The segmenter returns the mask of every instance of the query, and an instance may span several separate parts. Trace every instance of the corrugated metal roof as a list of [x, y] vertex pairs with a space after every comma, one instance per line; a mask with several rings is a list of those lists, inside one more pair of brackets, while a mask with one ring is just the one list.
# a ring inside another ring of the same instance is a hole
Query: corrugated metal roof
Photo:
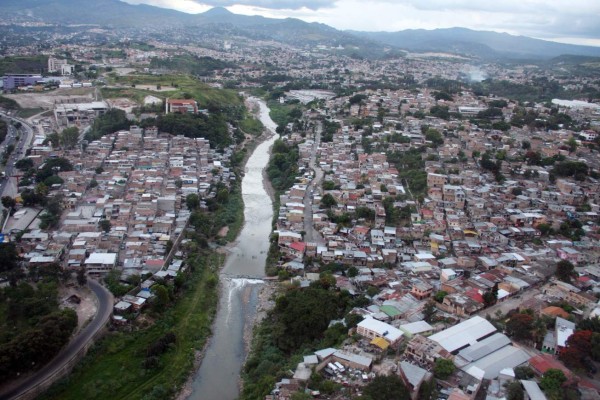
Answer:
[[522, 350], [512, 346], [506, 346], [462, 368], [465, 371], [472, 367], [477, 367], [484, 371], [485, 371], [484, 378], [487, 379], [493, 379], [497, 378], [501, 370], [508, 368], [514, 368], [528, 361], [530, 357], [527, 353]]
[[430, 339], [440, 344], [447, 351], [452, 352], [468, 345], [475, 345], [479, 339], [488, 335], [496, 331], [496, 328], [488, 321], [481, 317], [477, 316], [472, 318], [431, 336]]
[[492, 353], [511, 343], [510, 339], [502, 333], [497, 333], [471, 346], [460, 351], [458, 354], [467, 361], [472, 362], [481, 359], [487, 355]]

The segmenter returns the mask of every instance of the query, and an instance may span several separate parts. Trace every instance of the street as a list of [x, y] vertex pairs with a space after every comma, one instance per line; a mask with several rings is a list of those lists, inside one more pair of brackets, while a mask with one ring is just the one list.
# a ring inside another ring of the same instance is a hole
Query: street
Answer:
[[322, 125], [323, 124], [319, 123], [316, 131], [314, 144], [309, 164], [309, 167], [314, 171], [314, 175], [311, 181], [307, 184], [306, 193], [304, 199], [304, 229], [305, 233], [304, 242], [316, 242], [320, 244], [325, 243], [319, 232], [314, 228], [313, 221], [313, 194], [315, 190], [319, 190], [323, 177], [323, 170], [317, 166], [316, 160], [317, 150], [320, 144], [321, 139]]
[[109, 319], [112, 312], [113, 302], [113, 296], [100, 284], [90, 279], [88, 285], [98, 299], [98, 307], [97, 312], [94, 318], [78, 335], [74, 337], [60, 353], [51, 361], [39, 370], [11, 387], [0, 390], [0, 398], [5, 399], [16, 399], [30, 391], [35, 392], [35, 388], [42, 384], [52, 377], [71, 362], [76, 355], [88, 348], [91, 341], [99, 330], [105, 326]]

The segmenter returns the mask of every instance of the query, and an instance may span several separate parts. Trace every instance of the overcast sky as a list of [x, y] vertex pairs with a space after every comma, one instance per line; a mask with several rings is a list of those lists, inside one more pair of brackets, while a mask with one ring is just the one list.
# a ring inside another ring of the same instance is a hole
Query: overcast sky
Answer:
[[394, 31], [406, 29], [429, 29], [455, 27], [464, 27], [479, 30], [490, 30], [562, 42], [600, 46], [600, 0], [335, 0], [124, 0], [135, 5], [143, 3], [191, 13], [205, 12], [214, 6], [223, 6], [236, 14], [257, 15], [276, 18], [294, 17], [310, 22], [321, 22], [339, 29], [351, 29], [367, 31]]

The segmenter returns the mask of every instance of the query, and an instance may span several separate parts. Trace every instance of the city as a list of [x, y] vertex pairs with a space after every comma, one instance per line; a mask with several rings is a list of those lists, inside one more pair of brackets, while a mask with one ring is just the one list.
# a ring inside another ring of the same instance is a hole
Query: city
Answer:
[[[488, 36], [489, 48], [475, 42], [401, 47], [385, 35], [338, 30], [318, 24], [234, 14], [220, 7], [195, 15], [114, 2], [111, 23], [74, 10], [69, 23], [32, 1], [26, 13], [10, 1], [0, 24], [2, 92], [0, 102], [2, 230], [0, 236], [0, 398], [283, 399], [599, 399], [600, 386], [600, 47], [568, 45], [539, 40], [529, 48], [515, 36], [509, 51]], [[117, 18], [117, 12], [139, 16], [131, 26]], [[153, 31], [154, 18], [163, 18], [164, 26]]]

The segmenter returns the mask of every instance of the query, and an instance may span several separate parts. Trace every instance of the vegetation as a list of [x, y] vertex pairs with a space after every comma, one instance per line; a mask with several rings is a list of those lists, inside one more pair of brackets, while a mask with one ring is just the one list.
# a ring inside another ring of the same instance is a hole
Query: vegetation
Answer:
[[2, 96], [0, 96], [0, 108], [3, 108], [7, 110], [18, 110], [21, 108], [20, 107], [16, 101], [12, 99]]
[[415, 197], [424, 195], [427, 189], [427, 174], [424, 169], [425, 165], [422, 155], [425, 151], [425, 148], [412, 148], [407, 151], [402, 152], [400, 151], [388, 152], [387, 156], [390, 163], [394, 165], [399, 172], [398, 179], [408, 182], [409, 187]]
[[[190, 274], [181, 288], [180, 297], [176, 302], [171, 301], [151, 325], [133, 332], [125, 333], [114, 332], [109, 334], [89, 351], [84, 359], [75, 369], [71, 375], [54, 386], [43, 398], [67, 400], [72, 399], [162, 399], [171, 397], [183, 383], [193, 365], [195, 351], [202, 348], [210, 332], [210, 324], [216, 308], [217, 292], [217, 270], [223, 259], [218, 254], [199, 251], [190, 254], [188, 259]], [[176, 332], [176, 339], [171, 333]]]
[[543, 376], [540, 383], [540, 387], [543, 389], [547, 396], [551, 399], [561, 399], [561, 389], [562, 385], [567, 379], [562, 371], [558, 369], [549, 369]]
[[299, 155], [297, 146], [293, 145], [289, 145], [281, 139], [277, 139], [274, 143], [272, 149], [272, 154], [267, 167], [267, 173], [270, 181], [274, 189], [279, 192], [282, 192], [290, 188], [293, 184], [296, 178], [298, 172], [297, 165]]
[[48, 56], [42, 55], [38, 55], [34, 56], [14, 56], [4, 57], [0, 59], [0, 77], [8, 73], [36, 73], [41, 74], [43, 70], [47, 68], [48, 62]]
[[388, 376], [376, 376], [364, 389], [362, 399], [369, 400], [406, 400], [410, 399], [410, 393], [400, 378], [396, 375], [392, 375]]
[[173, 135], [182, 135], [186, 137], [195, 138], [201, 137], [207, 139], [210, 143], [211, 147], [222, 149], [232, 144], [233, 142], [228, 130], [226, 120], [222, 114], [216, 113], [212, 113], [208, 116], [204, 114], [186, 114], [172, 113], [158, 117], [156, 122], [160, 131], [169, 133]]
[[349, 293], [345, 292], [336, 292], [332, 290], [334, 282], [331, 275], [324, 273], [320, 281], [312, 283], [310, 287], [305, 289], [290, 287], [277, 298], [275, 307], [256, 330], [252, 350], [243, 372], [244, 383], [241, 399], [251, 399], [262, 398], [269, 393], [277, 379], [284, 377], [288, 369], [292, 367], [294, 355], [305, 354], [312, 349], [337, 345], [346, 336], [347, 328], [335, 325], [328, 329], [329, 320], [340, 318], [351, 305]]
[[8, 126], [4, 120], [0, 119], [0, 143], [2, 143], [5, 139], [7, 135], [8, 131]]
[[434, 376], [439, 379], [446, 379], [455, 371], [455, 367], [452, 361], [447, 359], [442, 358], [438, 358], [435, 363], [434, 370]]
[[104, 114], [95, 119], [90, 130], [86, 133], [85, 138], [90, 141], [97, 140], [103, 136], [120, 130], [125, 130], [129, 129], [131, 122], [127, 119], [126, 114], [123, 110], [112, 108]]
[[150, 68], [155, 69], [164, 69], [184, 73], [188, 73], [197, 76], [207, 76], [214, 75], [214, 71], [222, 70], [228, 68], [237, 68], [235, 64], [205, 56], [201, 57], [192, 55], [185, 54], [183, 55], [177, 55], [167, 58], [153, 58], [150, 64]]
[[574, 265], [570, 262], [566, 260], [560, 260], [556, 265], [556, 269], [555, 274], [558, 279], [564, 282], [570, 283], [572, 278], [575, 273], [574, 269]]

